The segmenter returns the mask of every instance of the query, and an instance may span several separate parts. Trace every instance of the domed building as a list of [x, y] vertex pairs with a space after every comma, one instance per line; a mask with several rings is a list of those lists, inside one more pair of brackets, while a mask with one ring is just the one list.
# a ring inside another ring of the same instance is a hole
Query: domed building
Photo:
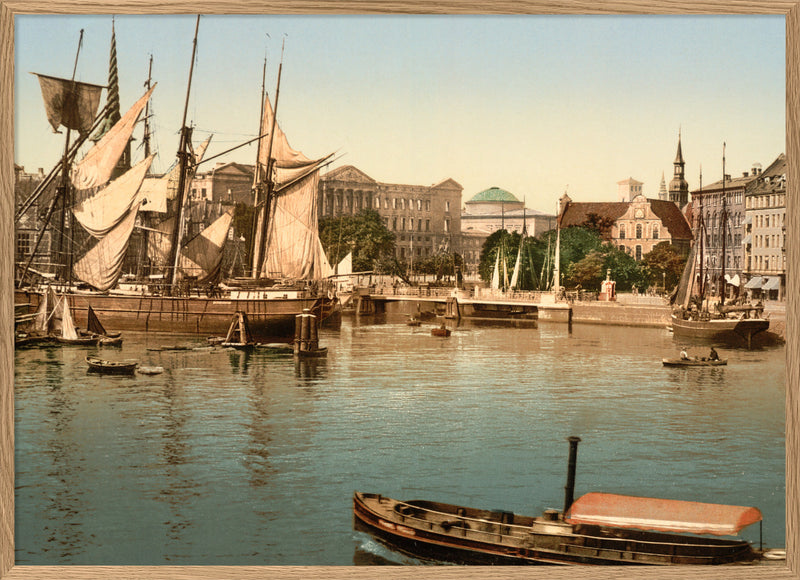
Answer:
[[461, 217], [461, 229], [463, 244], [463, 257], [467, 271], [476, 273], [480, 258], [480, 253], [484, 241], [494, 232], [501, 229], [511, 232], [522, 233], [523, 229], [531, 237], [556, 228], [556, 215], [525, 208], [525, 204], [510, 192], [495, 186], [475, 194], [470, 200], [465, 202]]

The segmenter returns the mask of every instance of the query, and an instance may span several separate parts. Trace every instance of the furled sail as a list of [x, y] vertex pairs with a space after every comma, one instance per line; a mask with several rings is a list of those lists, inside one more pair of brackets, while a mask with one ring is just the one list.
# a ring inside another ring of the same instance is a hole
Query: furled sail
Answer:
[[74, 266], [73, 270], [76, 277], [91, 286], [101, 291], [106, 291], [115, 285], [121, 274], [123, 263], [129, 240], [134, 228], [137, 213], [140, 206], [139, 203], [128, 212], [127, 216], [80, 259]]
[[191, 240], [182, 248], [179, 265], [181, 276], [195, 276], [199, 282], [205, 282], [214, 279], [218, 273], [222, 258], [223, 250], [233, 216], [233, 209], [224, 213], [198, 235]]
[[79, 163], [75, 165], [71, 173], [71, 180], [74, 187], [78, 189], [87, 189], [99, 186], [108, 181], [131, 136], [135, 125], [150, 96], [156, 85], [155, 83], [120, 119], [86, 155]]
[[46, 111], [47, 118], [55, 133], [61, 125], [84, 134], [90, 130], [96, 117], [103, 86], [68, 80], [35, 73], [39, 80]]
[[95, 195], [85, 200], [72, 209], [75, 217], [88, 233], [99, 239], [103, 237], [125, 218], [137, 200], [138, 191], [155, 156], [152, 155], [139, 163]]

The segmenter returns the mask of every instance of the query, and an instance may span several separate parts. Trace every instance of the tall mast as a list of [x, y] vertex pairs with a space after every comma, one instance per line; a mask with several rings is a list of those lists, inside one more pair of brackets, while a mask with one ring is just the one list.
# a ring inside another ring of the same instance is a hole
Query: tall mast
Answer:
[[[150, 103], [149, 98], [145, 107], [143, 143], [144, 145], [144, 154], [145, 158], [149, 157], [151, 152], [151, 144], [150, 113], [149, 111]], [[149, 59], [148, 78], [144, 85], [147, 91], [151, 88], [153, 55], [151, 54]]]
[[705, 231], [703, 213], [703, 202], [704, 196], [702, 192], [702, 165], [700, 168], [700, 201], [698, 227], [698, 233], [700, 249], [699, 278], [699, 292], [702, 300], [705, 296], [704, 259]]
[[[71, 129], [67, 126], [66, 131], [64, 154], [62, 162], [61, 207], [58, 250], [62, 279], [66, 278], [67, 283], [71, 283], [72, 273], [72, 217], [67, 215], [68, 207], [72, 206], [72, 192], [69, 181], [69, 168], [70, 158], [69, 154], [71, 133]], [[75, 90], [74, 83], [84, 32], [81, 28], [71, 80], [72, 84], [71, 91]], [[65, 230], [68, 230], [69, 236], [67, 242], [68, 248], [65, 256]]]
[[560, 221], [562, 208], [559, 201], [559, 206], [556, 220], [557, 230], [557, 236], [554, 261], [554, 290], [556, 297], [560, 289]]
[[257, 241], [257, 231], [259, 226], [258, 211], [259, 204], [264, 202], [263, 190], [261, 186], [262, 180], [262, 170], [260, 162], [261, 141], [264, 133], [264, 116], [266, 93], [266, 79], [267, 57], [265, 53], [262, 75], [261, 102], [259, 122], [258, 145], [256, 149], [256, 161], [254, 167], [254, 177], [252, 187], [255, 213], [251, 227], [251, 231], [249, 247], [250, 264], [252, 269], [251, 276], [255, 279], [258, 275], [258, 271], [255, 263], [255, 248]]
[[263, 197], [263, 210], [260, 222], [257, 227], [261, 237], [253, 237], [260, 240], [262, 248], [254, 248], [254, 254], [256, 258], [253, 265], [253, 278], [257, 278], [263, 264], [265, 256], [266, 242], [267, 226], [269, 222], [269, 216], [272, 199], [274, 184], [272, 177], [273, 166], [275, 161], [272, 156], [272, 152], [277, 116], [279, 93], [282, 70], [282, 65], [285, 42], [285, 38], [282, 47], [277, 80], [274, 106], [268, 147], [267, 166], [262, 181], [266, 186]]
[[722, 259], [720, 280], [722, 287], [720, 306], [724, 306], [726, 289], [725, 272], [726, 250], [726, 238], [727, 216], [727, 211], [725, 185], [725, 181], [726, 177], [725, 172], [725, 143], [723, 143], [723, 153], [722, 164], [723, 176], [722, 199]]
[[182, 121], [178, 155], [180, 167], [179, 180], [177, 194], [177, 208], [178, 212], [172, 238], [170, 261], [172, 268], [170, 291], [175, 294], [180, 254], [179, 246], [181, 238], [184, 215], [184, 202], [187, 174], [189, 162], [189, 145], [191, 137], [191, 130], [186, 125], [186, 121], [194, 66], [197, 44], [200, 16], [198, 14], [196, 24], [185, 104]]

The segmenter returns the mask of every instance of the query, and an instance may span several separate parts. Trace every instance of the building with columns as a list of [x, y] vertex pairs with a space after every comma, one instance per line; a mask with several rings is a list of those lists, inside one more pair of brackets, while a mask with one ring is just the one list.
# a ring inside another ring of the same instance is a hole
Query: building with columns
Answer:
[[424, 259], [440, 252], [461, 252], [461, 202], [462, 186], [450, 178], [430, 186], [385, 183], [379, 182], [352, 165], [338, 167], [321, 176], [319, 187], [319, 199], [320, 217], [338, 217], [344, 215], [354, 215], [365, 209], [373, 209], [380, 215], [387, 229], [396, 235], [396, 257], [400, 260]]

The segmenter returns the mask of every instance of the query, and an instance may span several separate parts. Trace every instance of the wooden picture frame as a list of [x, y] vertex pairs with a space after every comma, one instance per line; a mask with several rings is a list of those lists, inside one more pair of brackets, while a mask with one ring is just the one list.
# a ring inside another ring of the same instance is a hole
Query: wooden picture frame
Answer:
[[14, 236], [13, 214], [14, 50], [14, 15], [25, 14], [245, 14], [261, 13], [292, 14], [318, 13], [337, 14], [393, 13], [516, 14], [769, 14], [786, 15], [786, 153], [789, 164], [787, 216], [789, 232], [787, 254], [791, 275], [787, 279], [786, 416], [786, 533], [787, 565], [709, 568], [600, 568], [596, 567], [488, 568], [443, 566], [415, 568], [201, 566], [143, 567], [87, 566], [14, 566], [14, 353], [12, 325], [6, 322], [0, 334], [0, 545], [0, 578], [11, 580], [31, 579], [112, 578], [215, 578], [371, 578], [379, 575], [391, 578], [583, 578], [696, 578], [771, 579], [800, 577], [800, 515], [799, 504], [800, 396], [800, 359], [797, 340], [800, 288], [795, 272], [800, 258], [797, 233], [800, 227], [797, 193], [800, 173], [800, 0], [698, 0], [690, 3], [673, 0], [616, 0], [597, 4], [573, 0], [493, 0], [487, 3], [474, 0], [448, 0], [432, 3], [421, 0], [369, 0], [351, 3], [346, 0], [276, 0], [266, 3], [251, 0], [175, 1], [168, 3], [146, 0], [124, 3], [108, 3], [95, 0], [0, 0], [0, 217], [2, 221], [0, 245], [7, 249], [0, 260], [0, 307], [7, 322], [13, 316], [13, 258]]

